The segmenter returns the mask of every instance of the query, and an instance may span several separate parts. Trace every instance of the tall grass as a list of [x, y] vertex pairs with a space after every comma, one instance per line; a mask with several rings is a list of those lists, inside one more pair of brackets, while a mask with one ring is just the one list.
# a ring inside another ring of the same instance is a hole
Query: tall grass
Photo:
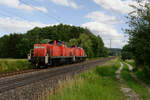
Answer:
[[29, 62], [25, 59], [0, 59], [0, 73], [7, 72], [15, 71], [24, 70], [31, 68], [33, 67], [28, 63]]
[[[121, 75], [122, 75], [123, 78], [128, 86], [132, 89], [138, 94], [139, 94], [140, 97], [144, 100], [150, 100], [150, 93], [148, 91], [148, 89], [147, 89], [140, 84], [136, 81], [135, 82], [134, 78], [132, 78], [128, 69], [128, 67], [125, 63], [124, 65], [124, 68]], [[133, 66], [135, 64], [132, 62], [130, 62], [130, 65], [132, 63]]]
[[125, 61], [130, 64], [135, 68], [136, 68], [134, 71], [135, 75], [141, 80], [145, 83], [149, 85], [150, 85], [150, 75], [147, 73], [150, 73], [150, 68], [149, 70], [147, 66], [144, 66], [137, 69], [135, 64], [134, 60], [128, 60], [130, 61]]
[[91, 71], [83, 73], [80, 75], [76, 76], [75, 80], [72, 80], [62, 85], [60, 85], [60, 88], [53, 94], [45, 97], [43, 100], [124, 100], [126, 99], [122, 92], [120, 92], [120, 85], [116, 79], [115, 76], [115, 72], [118, 68], [120, 65], [118, 61], [114, 61], [112, 62], [108, 62], [106, 65], [102, 66], [98, 66]]

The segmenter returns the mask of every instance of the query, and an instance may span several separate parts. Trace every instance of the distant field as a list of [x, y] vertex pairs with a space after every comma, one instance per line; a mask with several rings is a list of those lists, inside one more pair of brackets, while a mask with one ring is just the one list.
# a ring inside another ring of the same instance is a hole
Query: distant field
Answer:
[[27, 59], [0, 59], [0, 73], [7, 72], [16, 71], [23, 70], [31, 68], [31, 66], [28, 62]]

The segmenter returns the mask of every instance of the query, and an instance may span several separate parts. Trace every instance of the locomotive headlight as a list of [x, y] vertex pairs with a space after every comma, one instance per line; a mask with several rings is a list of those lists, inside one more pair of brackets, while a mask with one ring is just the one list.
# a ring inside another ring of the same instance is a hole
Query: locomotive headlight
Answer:
[[45, 64], [48, 64], [48, 57], [49, 59], [48, 53], [45, 57]]

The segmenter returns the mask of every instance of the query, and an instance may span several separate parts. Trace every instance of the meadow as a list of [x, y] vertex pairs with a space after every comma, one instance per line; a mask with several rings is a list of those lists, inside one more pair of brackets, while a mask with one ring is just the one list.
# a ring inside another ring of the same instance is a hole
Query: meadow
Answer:
[[0, 59], [0, 73], [9, 72], [15, 71], [24, 70], [32, 68], [32, 66], [28, 63], [27, 59]]

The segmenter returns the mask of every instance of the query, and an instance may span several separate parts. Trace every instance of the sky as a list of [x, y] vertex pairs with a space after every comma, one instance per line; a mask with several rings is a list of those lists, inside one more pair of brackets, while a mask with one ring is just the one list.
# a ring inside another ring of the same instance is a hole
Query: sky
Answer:
[[[51, 25], [55, 25], [60, 23], [79, 26], [86, 28], [87, 28], [96, 35], [100, 35], [102, 38], [104, 42], [106, 47], [117, 48], [122, 48], [126, 43], [127, 45], [127, 38], [123, 35], [125, 35], [122, 29], [124, 29], [128, 27], [129, 26], [125, 23], [129, 20], [125, 19], [129, 12], [133, 11], [133, 9], [128, 5], [135, 4], [135, 0], [0, 0], [0, 37], [6, 34], [14, 33], [15, 32], [20, 33], [24, 33], [29, 30], [35, 27], [43, 27]], [[111, 44], [110, 46], [110, 42], [111, 40]]]

